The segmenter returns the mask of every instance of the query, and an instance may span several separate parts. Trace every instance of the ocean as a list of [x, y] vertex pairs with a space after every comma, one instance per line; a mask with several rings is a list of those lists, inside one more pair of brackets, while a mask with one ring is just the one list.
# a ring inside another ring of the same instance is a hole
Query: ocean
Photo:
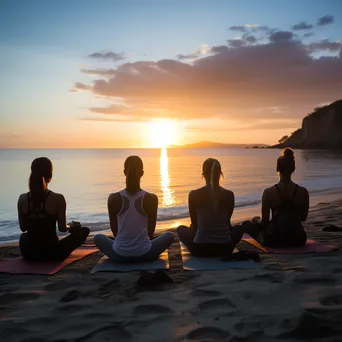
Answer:
[[[118, 149], [68, 150], [0, 150], [0, 242], [17, 240], [20, 234], [17, 218], [16, 202], [20, 194], [28, 191], [28, 179], [32, 160], [37, 157], [45, 156], [51, 159], [54, 165], [53, 179], [49, 186], [51, 190], [63, 194], [67, 202], [67, 221], [77, 220], [90, 227], [93, 232], [109, 230], [106, 202], [109, 194], [121, 190], [124, 186], [123, 165], [125, 158], [131, 155], [138, 155], [143, 159], [145, 173], [142, 179], [142, 187], [147, 191], [156, 193], [159, 198], [158, 221], [157, 229], [166, 225], [168, 221], [174, 221], [188, 217], [187, 198], [190, 190], [200, 187], [204, 184], [201, 174], [201, 167], [204, 160], [209, 157], [217, 158], [221, 163], [224, 176], [221, 184], [235, 193], [236, 209], [233, 215], [233, 221], [244, 209], [253, 209], [254, 213], [259, 214], [261, 194], [264, 188], [277, 182], [276, 162], [281, 150], [271, 149], [248, 149], [221, 148], [217, 149]], [[321, 201], [329, 201], [335, 196], [339, 197], [342, 193], [342, 152], [297, 150], [296, 155], [296, 169], [294, 180], [309, 189], [312, 206]]]

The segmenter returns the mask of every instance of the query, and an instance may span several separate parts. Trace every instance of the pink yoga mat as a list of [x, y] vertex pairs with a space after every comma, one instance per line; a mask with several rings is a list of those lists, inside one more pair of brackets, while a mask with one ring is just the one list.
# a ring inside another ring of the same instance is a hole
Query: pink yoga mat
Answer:
[[88, 255], [98, 251], [98, 248], [88, 247], [79, 247], [66, 259], [63, 261], [54, 261], [38, 262], [26, 261], [21, 257], [0, 261], [0, 272], [4, 273], [17, 274], [33, 274], [48, 275], [52, 275], [56, 273], [68, 265], [74, 262], [83, 258]]
[[254, 239], [248, 234], [243, 234], [242, 240], [247, 242], [253, 245], [259, 249], [267, 253], [284, 254], [295, 254], [318, 253], [325, 253], [331, 251], [339, 249], [337, 246], [329, 245], [324, 245], [317, 242], [313, 240], [308, 240], [304, 246], [299, 247], [283, 248], [279, 248], [265, 247], [261, 245]]

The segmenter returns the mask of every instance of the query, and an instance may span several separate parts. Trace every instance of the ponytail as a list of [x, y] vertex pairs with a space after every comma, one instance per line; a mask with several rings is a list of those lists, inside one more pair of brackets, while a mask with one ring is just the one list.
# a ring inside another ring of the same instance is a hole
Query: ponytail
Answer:
[[29, 187], [30, 193], [34, 202], [38, 202], [41, 201], [47, 188], [47, 184], [48, 184], [52, 177], [53, 166], [51, 161], [45, 157], [40, 157], [42, 158], [37, 158], [32, 162], [31, 167], [31, 174], [29, 178]]
[[208, 158], [204, 163], [203, 162], [202, 173], [207, 183], [210, 187], [213, 199], [213, 203], [216, 211], [219, 202], [220, 196], [220, 188], [219, 181], [221, 176], [223, 176], [221, 169], [221, 166], [218, 160], [213, 158]]
[[29, 178], [29, 188], [32, 198], [34, 202], [41, 200], [47, 188], [47, 184], [46, 183], [45, 178], [38, 173], [34, 172], [31, 172], [31, 174]]
[[221, 168], [219, 164], [215, 161], [212, 165], [210, 173], [210, 184], [212, 192], [214, 196], [214, 197], [218, 195], [219, 189], [219, 181], [221, 174]]

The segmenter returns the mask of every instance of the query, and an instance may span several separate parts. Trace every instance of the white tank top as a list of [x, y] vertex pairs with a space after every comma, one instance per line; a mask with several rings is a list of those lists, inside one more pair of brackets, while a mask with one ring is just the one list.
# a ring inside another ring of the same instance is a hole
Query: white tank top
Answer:
[[143, 208], [143, 200], [146, 192], [142, 190], [133, 195], [129, 194], [126, 190], [122, 190], [120, 193], [122, 201], [122, 206], [120, 212], [117, 216], [118, 227], [118, 231], [113, 244], [113, 250], [118, 254], [122, 256], [130, 256], [134, 257], [143, 255], [149, 251], [151, 247], [151, 242], [148, 236], [147, 223], [148, 225], [148, 217]]

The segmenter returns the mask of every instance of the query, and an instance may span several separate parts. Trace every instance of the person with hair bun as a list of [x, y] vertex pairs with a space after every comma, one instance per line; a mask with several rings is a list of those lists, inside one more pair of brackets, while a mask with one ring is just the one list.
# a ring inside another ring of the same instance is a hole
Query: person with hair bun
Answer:
[[178, 227], [177, 231], [180, 241], [184, 243], [193, 255], [202, 256], [228, 256], [232, 254], [234, 248], [241, 239], [243, 231], [241, 226], [232, 227], [230, 222], [234, 209], [235, 201], [233, 192], [220, 186], [219, 182], [221, 176], [223, 176], [220, 163], [217, 159], [209, 158], [203, 163], [202, 174], [206, 183], [204, 187], [194, 190], [189, 193], [189, 210], [191, 222], [190, 228], [185, 226]]
[[[295, 168], [295, 157], [292, 149], [286, 148], [278, 159], [276, 169], [279, 175], [279, 182], [275, 185], [265, 189], [262, 196], [262, 218], [256, 216], [252, 221], [247, 221], [242, 224], [245, 232], [249, 234], [264, 246], [281, 247], [292, 247], [301, 246], [306, 243], [307, 237], [302, 222], [307, 219], [309, 208], [309, 194], [306, 188], [294, 183], [291, 178]], [[272, 215], [270, 220], [270, 213]]]
[[[66, 258], [79, 246], [84, 242], [89, 234], [89, 229], [78, 224], [72, 224], [71, 227], [66, 224], [66, 202], [63, 195], [53, 192], [48, 189], [48, 185], [52, 179], [53, 167], [52, 163], [46, 156], [34, 159], [31, 165], [31, 174], [29, 178], [29, 192], [20, 195], [17, 206], [19, 223], [20, 228], [23, 233], [20, 237], [19, 244], [22, 256], [27, 260], [39, 261], [54, 260], [62, 260]], [[58, 231], [65, 232], [69, 230], [70, 235], [59, 241], [56, 231], [56, 223], [58, 223]]]
[[111, 261], [121, 263], [131, 263], [152, 261], [158, 259], [159, 255], [169, 248], [174, 240], [173, 232], [166, 232], [157, 237], [154, 237], [157, 216], [158, 204], [158, 198], [155, 194], [147, 192], [140, 187], [141, 178], [144, 174], [143, 163], [141, 159], [137, 156], [129, 156], [124, 163], [124, 174], [126, 178], [126, 188], [118, 192], [110, 194], [107, 201], [110, 224], [114, 239], [100, 233], [94, 237], [94, 241], [98, 247]]

